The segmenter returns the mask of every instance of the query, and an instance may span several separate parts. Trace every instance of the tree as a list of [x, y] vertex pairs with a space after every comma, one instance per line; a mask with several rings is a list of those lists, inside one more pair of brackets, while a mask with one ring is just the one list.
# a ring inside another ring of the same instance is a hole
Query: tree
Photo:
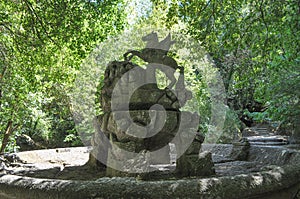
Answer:
[[[2, 145], [0, 153], [4, 151], [10, 136], [15, 130], [19, 133], [31, 131], [42, 133], [49, 137], [50, 132], [57, 128], [57, 123], [62, 122], [71, 117], [68, 95], [68, 91], [72, 88], [72, 83], [79, 68], [81, 62], [99, 41], [104, 40], [107, 36], [115, 34], [123, 28], [123, 22], [124, 18], [123, 5], [121, 0], [92, 2], [77, 0], [48, 2], [50, 1], [38, 1], [23, 0], [19, 1], [5, 1], [0, 3], [0, 29], [1, 33], [0, 40], [0, 49], [1, 57], [0, 64], [1, 70], [0, 83], [0, 112], [1, 116], [0, 125], [0, 131], [3, 137]], [[64, 131], [69, 129], [61, 129]]]
[[238, 0], [222, 1], [212, 0], [206, 1], [202, 0], [198, 1], [182, 0], [184, 1], [172, 1], [168, 14], [169, 20], [176, 24], [178, 20], [182, 20], [187, 23], [188, 32], [201, 41], [206, 48], [211, 54], [216, 62], [219, 69], [222, 74], [224, 83], [228, 94], [228, 98], [235, 102], [230, 106], [237, 110], [240, 116], [246, 110], [253, 111], [255, 105], [258, 102], [268, 107], [265, 117], [278, 121], [285, 122], [289, 121], [296, 125], [296, 118], [299, 118], [299, 82], [299, 43], [300, 39], [299, 28], [299, 14], [300, 10], [298, 1], [294, 0], [284, 1], [250, 1]]

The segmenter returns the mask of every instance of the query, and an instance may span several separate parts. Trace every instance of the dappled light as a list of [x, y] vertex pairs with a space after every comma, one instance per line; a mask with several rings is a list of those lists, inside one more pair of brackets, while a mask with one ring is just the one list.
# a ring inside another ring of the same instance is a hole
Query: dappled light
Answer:
[[299, 0], [272, 1], [164, 0], [79, 0], [57, 1], [12, 0], [0, 2], [0, 199], [42, 198], [69, 199], [104, 198], [205, 198], [228, 199], [252, 198], [275, 199], [300, 199], [300, 34], [299, 13]]

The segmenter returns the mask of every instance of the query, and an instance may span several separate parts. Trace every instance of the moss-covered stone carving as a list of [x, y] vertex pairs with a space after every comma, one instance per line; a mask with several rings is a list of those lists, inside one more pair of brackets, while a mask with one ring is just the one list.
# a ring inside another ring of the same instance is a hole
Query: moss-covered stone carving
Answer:
[[[101, 102], [103, 113], [95, 119], [96, 131], [92, 140], [93, 150], [90, 162], [106, 170], [109, 176], [125, 176], [131, 173], [140, 173], [154, 171], [151, 165], [160, 164], [170, 164], [170, 151], [168, 145], [172, 140], [176, 139], [175, 147], [177, 151], [181, 151], [186, 141], [192, 136], [192, 141], [187, 149], [185, 153], [181, 154], [177, 162], [176, 170], [170, 173], [185, 176], [210, 175], [214, 172], [211, 158], [211, 154], [199, 154], [200, 148], [203, 141], [199, 132], [196, 136], [198, 115], [194, 113], [180, 111], [180, 108], [192, 97], [192, 93], [184, 87], [184, 68], [178, 66], [175, 60], [167, 55], [169, 49], [172, 43], [170, 35], [159, 43], [155, 32], [142, 38], [148, 41], [146, 48], [140, 51], [129, 51], [124, 54], [125, 61], [114, 61], [108, 64], [105, 72], [104, 83], [101, 92]], [[155, 70], [161, 70], [172, 81], [166, 88], [161, 89], [157, 86], [155, 74]], [[137, 56], [149, 63], [145, 69], [130, 61], [133, 56]], [[174, 74], [176, 69], [180, 69], [180, 76], [176, 81]], [[130, 153], [135, 153], [139, 157], [132, 159], [127, 157]], [[113, 168], [116, 164], [120, 164], [122, 162], [121, 168]], [[160, 150], [154, 156], [151, 152]], [[103, 140], [110, 139], [109, 144]], [[171, 88], [175, 85], [175, 89]], [[125, 151], [129, 153], [120, 152]]]

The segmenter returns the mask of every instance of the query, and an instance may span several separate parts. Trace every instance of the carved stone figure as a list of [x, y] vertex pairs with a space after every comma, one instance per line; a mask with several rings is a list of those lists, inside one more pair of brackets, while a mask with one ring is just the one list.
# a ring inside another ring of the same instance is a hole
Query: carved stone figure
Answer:
[[[146, 47], [140, 51], [132, 50], [129, 51], [124, 54], [124, 58], [126, 61], [130, 61], [133, 57], [133, 56], [137, 56], [146, 62], [151, 63], [155, 63], [159, 65], [154, 65], [158, 68], [163, 71], [170, 80], [172, 82], [167, 87], [171, 89], [174, 86], [176, 82], [176, 78], [174, 77], [174, 73], [176, 69], [180, 69], [183, 67], [178, 66], [177, 62], [171, 57], [167, 55], [171, 45], [175, 43], [174, 41], [171, 41], [171, 37], [170, 34], [163, 40], [160, 43], [158, 40], [157, 33], [153, 32], [143, 37], [143, 41], [147, 42]], [[167, 67], [160, 67], [160, 63], [162, 65], [169, 66]], [[131, 54], [129, 57], [127, 55]]]
[[[196, 113], [192, 113], [179, 110], [192, 97], [192, 93], [184, 86], [184, 68], [178, 66], [175, 60], [167, 55], [170, 47], [174, 42], [171, 39], [170, 33], [163, 41], [159, 42], [156, 33], [153, 32], [142, 39], [147, 42], [146, 48], [140, 51], [129, 51], [124, 54], [125, 61], [114, 61], [108, 64], [105, 72], [103, 86], [101, 90], [101, 107], [104, 113], [98, 116], [95, 120], [96, 131], [92, 140], [93, 150], [90, 158], [90, 162], [99, 168], [106, 169], [107, 176], [126, 176], [133, 172], [152, 172], [151, 168], [155, 165], [160, 164], [170, 164], [170, 152], [169, 143], [177, 139], [177, 144], [175, 143], [176, 151], [180, 151], [188, 140], [193, 140], [185, 153], [177, 160], [177, 168], [172, 174], [181, 176], [198, 175], [209, 175], [213, 173], [211, 154], [206, 154], [199, 157], [199, 152], [203, 139], [199, 139], [199, 135], [196, 134], [199, 117]], [[156, 81], [155, 74], [156, 69], [162, 70], [172, 82], [167, 88], [163, 89], [158, 88]], [[145, 69], [130, 61], [133, 56], [137, 56], [149, 63]], [[177, 81], [174, 75], [174, 71], [179, 68], [181, 73]], [[131, 153], [138, 154], [136, 157], [128, 158]], [[153, 178], [153, 174], [145, 176]], [[118, 162], [122, 162], [121, 168]], [[171, 88], [176, 84], [174, 90]], [[104, 141], [109, 139], [109, 143]]]

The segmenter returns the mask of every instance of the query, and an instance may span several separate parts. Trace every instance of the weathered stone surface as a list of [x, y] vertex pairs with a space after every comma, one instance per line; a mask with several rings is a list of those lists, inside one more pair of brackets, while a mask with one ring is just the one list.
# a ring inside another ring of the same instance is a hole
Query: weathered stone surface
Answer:
[[300, 156], [299, 149], [295, 150], [291, 150], [285, 147], [281, 146], [271, 146], [273, 147], [268, 146], [252, 145], [249, 151], [249, 155], [247, 160], [250, 161], [260, 162], [267, 165], [271, 164], [274, 165], [279, 165], [281, 166], [291, 164], [296, 164], [300, 165]]
[[0, 157], [0, 177], [7, 174], [6, 167], [5, 163], [4, 162], [5, 160]]
[[[170, 164], [170, 153], [169, 142], [176, 143], [174, 148], [179, 152], [179, 156], [183, 154], [186, 148], [188, 151], [183, 156], [187, 162], [182, 166], [183, 162], [179, 164], [179, 168], [184, 170], [184, 176], [193, 175], [205, 175], [209, 172], [207, 167], [211, 166], [212, 161], [206, 155], [200, 157], [199, 153], [203, 137], [196, 134], [199, 118], [198, 114], [179, 110], [192, 97], [192, 93], [186, 89], [184, 81], [184, 68], [178, 66], [175, 60], [166, 54], [158, 56], [156, 53], [152, 54], [154, 49], [142, 51], [147, 54], [141, 54], [136, 51], [130, 51], [124, 54], [125, 59], [130, 54], [127, 61], [115, 61], [108, 64], [104, 76], [104, 84], [101, 91], [101, 107], [103, 111], [103, 115], [97, 117], [95, 122], [96, 132], [92, 139], [93, 151], [92, 153], [96, 159], [100, 158], [105, 159], [104, 163], [109, 163], [111, 168], [107, 168], [107, 174], [111, 176], [124, 176], [133, 171], [137, 171], [150, 172], [148, 164]], [[156, 81], [156, 70], [162, 71], [171, 82], [165, 89], [158, 88]], [[135, 55], [147, 58], [148, 65], [145, 69], [128, 61]], [[171, 61], [174, 68], [167, 67], [162, 65], [166, 61]], [[174, 75], [176, 69], [180, 69], [179, 77], [176, 79]], [[128, 157], [134, 154], [138, 154], [138, 158]], [[111, 144], [107, 144], [104, 140], [108, 139]], [[122, 162], [121, 168], [117, 168]], [[154, 59], [156, 63], [151, 63]], [[119, 173], [117, 170], [123, 170]], [[157, 57], [152, 60], [153, 56]]]
[[243, 129], [242, 134], [243, 137], [250, 136], [255, 136], [259, 135], [259, 132], [254, 129], [247, 127]]
[[6, 195], [8, 198], [41, 199], [39, 198], [60, 199], [66, 199], [107, 198], [201, 198], [205, 199], [216, 198], [224, 199], [229, 198], [233, 199], [248, 198], [278, 199], [285, 198], [292, 198], [297, 194], [299, 187], [300, 169], [295, 165], [275, 168], [271, 170], [258, 173], [224, 177], [219, 177], [199, 179], [166, 180], [146, 181], [139, 181], [134, 178], [102, 178], [96, 181], [77, 181], [61, 180], [39, 179], [27, 177], [8, 175], [0, 177], [0, 196]]
[[[110, 166], [106, 171], [107, 176], [112, 176], [110, 177], [117, 176], [123, 176], [121, 177], [130, 176], [135, 176], [136, 173], [146, 173], [151, 171], [150, 164], [150, 154], [145, 150], [140, 150], [134, 158], [128, 159], [128, 157], [123, 157], [117, 156], [121, 154], [121, 153], [110, 154], [109, 153], [108, 162]], [[121, 168], [119, 163], [115, 162], [115, 160], [120, 161], [122, 161], [122, 165]], [[111, 156], [116, 156], [114, 157], [109, 157]]]
[[232, 159], [241, 161], [249, 159], [248, 158], [249, 151], [250, 147], [250, 143], [246, 140], [242, 140], [244, 141], [233, 143], [233, 146], [230, 156]]
[[[113, 91], [114, 90], [117, 83], [125, 73], [138, 66], [130, 62], [119, 62], [115, 61], [108, 64], [108, 65], [105, 71], [104, 76], [104, 86], [101, 91], [101, 106], [103, 111], [106, 112], [110, 112], [111, 110], [111, 99]], [[128, 82], [120, 82], [120, 84], [129, 84], [127, 83], [132, 80], [130, 80], [128, 75], [124, 77], [123, 76], [123, 80], [127, 80]], [[123, 94], [127, 94], [126, 93], [122, 93], [123, 91], [122, 90], [118, 91]]]
[[188, 155], [195, 154], [199, 154], [201, 148], [201, 144], [202, 143], [198, 142], [193, 141], [192, 143], [186, 151], [185, 154]]
[[155, 165], [156, 164], [170, 164], [170, 148], [166, 147], [160, 150], [162, 151], [158, 154], [154, 155], [150, 156], [150, 163]]
[[275, 135], [266, 135], [264, 136], [256, 136], [246, 137], [247, 141], [251, 144], [260, 145], [283, 145], [288, 144], [288, 138], [287, 136]]
[[161, 105], [167, 110], [172, 110], [176, 109], [177, 110], [180, 108], [179, 103], [174, 103], [179, 101], [173, 92], [167, 89], [163, 90], [156, 88], [147, 88], [147, 84], [146, 86], [138, 88], [133, 94], [130, 99], [130, 103], [129, 108], [132, 110], [145, 110], [150, 109], [150, 107], [156, 104], [160, 104]]
[[[166, 120], [161, 120], [160, 112], [145, 110], [136, 110], [134, 111], [130, 111], [128, 116], [128, 112], [117, 111], [111, 112], [108, 119], [106, 128], [102, 128], [103, 130], [106, 129], [106, 133], [107, 132], [113, 133], [116, 137], [117, 141], [122, 142], [126, 142], [131, 141], [138, 140], [142, 138], [150, 137], [146, 142], [150, 148], [159, 148], [163, 146], [167, 143], [173, 138], [177, 128], [176, 124], [174, 124], [178, 119], [178, 113], [175, 111], [166, 111]], [[151, 121], [150, 114], [154, 115], [152, 124]], [[157, 113], [155, 115], [151, 113]], [[157, 132], [155, 131], [160, 130]]]
[[204, 135], [198, 132], [196, 132], [196, 135], [193, 141], [186, 151], [185, 152], [186, 155], [197, 154], [201, 153], [200, 152], [201, 146], [204, 140]]
[[130, 152], [139, 152], [143, 150], [146, 150], [146, 148], [145, 148], [143, 139], [138, 140], [125, 142], [113, 142], [113, 144], [114, 144], [121, 149], [123, 149]]
[[190, 155], [185, 155], [187, 154], [182, 155], [177, 161], [176, 166], [176, 170], [179, 176], [209, 176], [214, 174], [212, 155], [210, 152], [202, 152], [202, 153]]
[[38, 144], [29, 136], [25, 134], [20, 134], [22, 135], [17, 136], [16, 140], [16, 144], [21, 148], [18, 150], [23, 151], [25, 151], [41, 149], [44, 148], [44, 147], [39, 144]]
[[[148, 182], [131, 177], [103, 177], [90, 180], [86, 178], [82, 180], [65, 180], [51, 179], [47, 176], [38, 178], [22, 176], [16, 176], [22, 174], [6, 175], [0, 176], [0, 198], [4, 199], [8, 198], [41, 199], [39, 198], [59, 199], [76, 198], [80, 199], [93, 198], [201, 198], [205, 199], [218, 198], [231, 199], [249, 198], [270, 199], [297, 198], [296, 195], [299, 195], [300, 183], [300, 170], [299, 165], [300, 159], [299, 150], [291, 149], [285, 146], [266, 147], [264, 146], [252, 146], [249, 155], [249, 160], [255, 162], [249, 162], [244, 166], [249, 168], [250, 163], [254, 164], [258, 161], [264, 164], [274, 166], [267, 166], [256, 172], [249, 172], [245, 170], [238, 175], [222, 176], [217, 175], [212, 177], [198, 178], [186, 178], [180, 179], [172, 178], [168, 178], [164, 180], [150, 178]], [[89, 150], [85, 146], [80, 148], [54, 149], [37, 151], [23, 152], [16, 154], [25, 162], [47, 162], [49, 165], [49, 158], [66, 160], [66, 157], [73, 156], [73, 160], [80, 158], [87, 160]], [[203, 144], [202, 148], [210, 149], [212, 154], [225, 155], [232, 149], [232, 145], [209, 145]], [[77, 178], [85, 174], [81, 171], [74, 176]], [[224, 165], [220, 165], [219, 169], [230, 169]], [[11, 168], [10, 172], [16, 172], [17, 168]], [[68, 161], [67, 162], [73, 166], [72, 162]], [[230, 163], [234, 165], [235, 161]], [[78, 171], [79, 167], [74, 170]], [[236, 162], [241, 164], [241, 161]], [[270, 155], [267, 159], [265, 157]], [[275, 165], [282, 164], [282, 166]], [[64, 171], [59, 174], [62, 175]]]
[[[179, 109], [179, 104], [174, 92], [168, 89], [159, 89], [156, 84], [148, 84], [138, 87], [139, 84], [147, 79], [155, 83], [154, 77], [155, 70], [151, 71], [154, 68], [148, 68], [147, 71], [130, 62], [111, 62], [108, 66], [105, 72], [104, 85], [101, 92], [101, 96], [102, 108], [104, 112], [103, 116], [98, 116], [96, 124], [97, 131], [93, 137], [92, 142], [94, 148], [93, 153], [96, 158], [107, 156], [105, 147], [109, 147], [103, 140], [104, 136], [109, 137], [117, 147], [126, 151], [138, 153], [143, 150], [148, 150], [150, 151], [158, 149], [168, 144], [172, 139], [176, 133]], [[167, 111], [157, 109], [151, 110], [152, 106], [157, 104], [161, 104], [159, 105]], [[110, 148], [107, 153], [111, 153], [112, 157], [118, 157], [117, 151], [112, 152]], [[159, 162], [158, 157], [152, 157], [152, 162]], [[131, 69], [135, 69], [135, 73], [127, 73]], [[163, 156], [169, 153], [167, 150]], [[111, 107], [112, 100], [114, 106]]]

